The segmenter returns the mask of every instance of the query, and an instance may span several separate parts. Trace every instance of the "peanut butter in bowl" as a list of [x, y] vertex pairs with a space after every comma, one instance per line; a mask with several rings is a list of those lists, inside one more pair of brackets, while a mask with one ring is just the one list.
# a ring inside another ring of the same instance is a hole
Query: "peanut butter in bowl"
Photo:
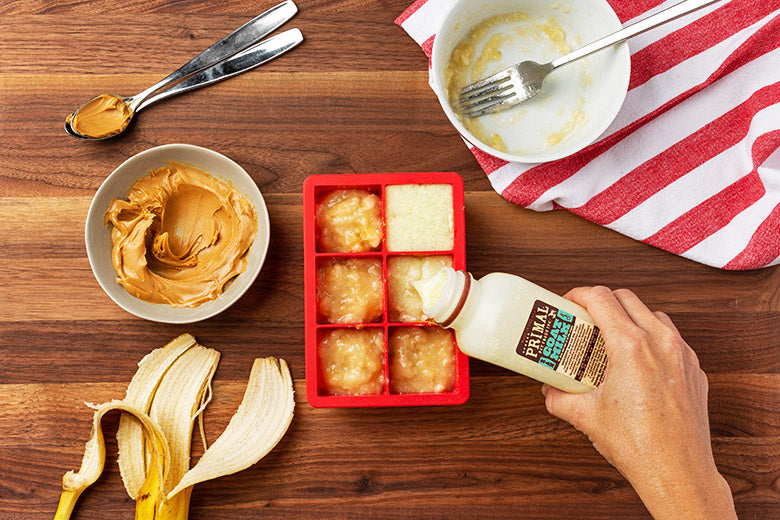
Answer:
[[249, 289], [261, 269], [269, 244], [269, 221], [264, 199], [252, 178], [236, 163], [222, 155], [207, 149], [190, 145], [174, 144], [156, 147], [133, 156], [117, 168], [99, 188], [90, 206], [86, 227], [87, 252], [93, 272], [102, 288], [120, 307], [141, 318], [168, 323], [190, 323], [208, 318], [230, 307]]
[[128, 194], [128, 200], [114, 199], [105, 215], [105, 223], [112, 226], [112, 259], [118, 282], [132, 295], [151, 303], [166, 303], [176, 307], [193, 307], [214, 299], [222, 293], [225, 285], [246, 268], [246, 255], [253, 242], [257, 227], [257, 218], [251, 203], [229, 183], [191, 166], [172, 162], [137, 181]]

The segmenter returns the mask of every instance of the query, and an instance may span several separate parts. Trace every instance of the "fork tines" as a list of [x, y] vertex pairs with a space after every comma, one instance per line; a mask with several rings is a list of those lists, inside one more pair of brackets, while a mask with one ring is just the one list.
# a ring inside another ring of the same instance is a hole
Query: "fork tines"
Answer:
[[460, 92], [460, 98], [458, 102], [460, 108], [467, 117], [471, 118], [494, 112], [507, 105], [515, 104], [516, 95], [512, 85], [511, 68], [492, 75], [465, 87]]

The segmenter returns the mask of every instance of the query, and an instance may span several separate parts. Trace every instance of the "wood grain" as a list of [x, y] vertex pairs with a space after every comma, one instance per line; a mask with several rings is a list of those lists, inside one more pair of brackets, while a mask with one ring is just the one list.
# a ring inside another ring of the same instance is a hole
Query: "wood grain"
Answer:
[[[0, 520], [50, 519], [56, 507], [62, 473], [79, 465], [92, 414], [84, 404], [121, 397], [140, 357], [186, 330], [223, 354], [205, 421], [209, 440], [218, 436], [240, 401], [253, 357], [273, 355], [287, 359], [295, 379], [297, 415], [286, 438], [260, 464], [238, 474], [196, 486], [190, 518], [447, 519], [497, 518], [550, 519], [650, 518], [634, 491], [576, 430], [546, 413], [538, 383], [479, 361], [471, 362], [471, 399], [463, 406], [396, 409], [313, 409], [304, 399], [301, 182], [310, 174], [409, 171], [457, 171], [466, 185], [467, 265], [476, 276], [502, 270], [519, 274], [560, 293], [580, 284], [632, 288], [651, 308], [669, 313], [699, 357], [710, 381], [709, 410], [716, 462], [733, 489], [738, 512], [743, 519], [774, 520], [780, 505], [780, 269], [727, 273], [682, 259], [563, 212], [536, 213], [514, 206], [494, 193], [481, 169], [445, 117], [427, 83], [427, 58], [393, 21], [412, 0], [298, 0], [300, 13], [290, 25], [301, 28], [307, 41], [290, 54], [243, 76], [166, 101], [143, 112], [128, 135], [100, 143], [75, 142], [61, 130], [65, 116], [90, 97], [101, 92], [137, 93], [272, 3], [150, 0], [106, 1], [6, 0], [0, 8], [0, 376]], [[257, 282], [237, 304], [218, 317], [185, 327], [145, 322], [122, 311], [109, 300], [92, 276], [84, 245], [84, 221], [92, 195], [106, 176], [126, 158], [151, 146], [181, 141], [215, 149], [242, 164], [266, 196], [272, 227], [269, 256]], [[123, 490], [115, 461], [117, 415], [105, 418], [108, 452], [105, 475], [84, 494], [74, 518], [131, 518], [134, 506]]]

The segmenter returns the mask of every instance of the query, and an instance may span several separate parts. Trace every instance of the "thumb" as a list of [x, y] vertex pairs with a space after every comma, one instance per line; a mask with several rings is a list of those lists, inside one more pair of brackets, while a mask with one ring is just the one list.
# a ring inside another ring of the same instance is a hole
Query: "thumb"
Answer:
[[569, 393], [545, 384], [542, 388], [542, 392], [545, 397], [545, 406], [549, 413], [556, 417], [569, 423], [577, 429], [581, 431], [586, 425], [587, 418], [589, 414], [589, 403], [591, 400], [590, 394], [577, 394]]

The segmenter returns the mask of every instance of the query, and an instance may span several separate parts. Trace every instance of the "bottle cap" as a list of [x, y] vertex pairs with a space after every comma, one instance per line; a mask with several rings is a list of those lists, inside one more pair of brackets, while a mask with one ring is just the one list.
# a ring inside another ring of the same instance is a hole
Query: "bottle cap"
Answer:
[[[441, 327], [449, 327], [460, 313], [467, 299], [470, 289], [472, 278], [470, 274], [464, 271], [457, 271], [459, 272], [452, 271], [453, 279], [457, 273], [462, 276], [459, 277], [463, 280], [459, 298], [455, 306], [446, 319], [440, 322]], [[452, 286], [454, 290], [455, 285], [453, 282]]]

